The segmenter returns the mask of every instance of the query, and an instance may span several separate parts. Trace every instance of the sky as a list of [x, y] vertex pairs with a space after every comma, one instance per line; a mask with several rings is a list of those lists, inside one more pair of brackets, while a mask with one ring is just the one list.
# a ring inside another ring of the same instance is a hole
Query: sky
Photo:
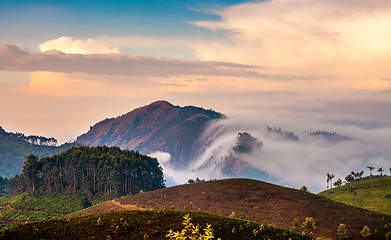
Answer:
[[[0, 125], [7, 131], [57, 138], [61, 142], [69, 141], [88, 131], [91, 126], [104, 119], [118, 116], [157, 100], [166, 100], [175, 105], [185, 106], [190, 105], [213, 109], [233, 119], [250, 119], [251, 125], [260, 119], [270, 119], [270, 125], [307, 123], [308, 127], [317, 126], [329, 131], [353, 129], [386, 146], [391, 146], [391, 135], [381, 134], [391, 132], [391, 3], [387, 0], [321, 0], [269, 0], [265, 1], [221, 0], [151, 0], [139, 1], [67, 0], [51, 1], [14, 0], [16, 1], [0, 1]], [[390, 162], [387, 154], [379, 157], [381, 163]], [[384, 147], [389, 154], [390, 148]]]

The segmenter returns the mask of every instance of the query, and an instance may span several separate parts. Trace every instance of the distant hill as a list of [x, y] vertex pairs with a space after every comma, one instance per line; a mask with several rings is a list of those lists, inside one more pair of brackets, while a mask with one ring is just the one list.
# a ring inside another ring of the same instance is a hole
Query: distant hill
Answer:
[[323, 196], [336, 201], [358, 207], [364, 208], [373, 211], [386, 214], [391, 215], [391, 178], [375, 178], [377, 179], [369, 180], [359, 181], [344, 185], [340, 187], [333, 188], [326, 191], [319, 193], [319, 195]]
[[209, 223], [213, 231], [214, 239], [233, 240], [261, 240], [265, 239], [298, 240], [309, 240], [313, 238], [283, 229], [261, 223], [200, 212], [191, 212], [160, 210], [143, 211], [140, 210], [136, 211], [123, 211], [63, 219], [31, 223], [0, 231], [0, 239], [104, 239], [135, 239], [168, 240], [166, 236], [169, 230], [177, 231], [181, 232], [184, 227], [182, 223], [186, 214], [189, 214], [190, 222], [195, 225], [199, 224], [200, 228], [199, 231], [204, 233], [203, 228], [204, 230]]
[[28, 155], [33, 154], [39, 157], [43, 157], [60, 153], [72, 147], [79, 145], [76, 143], [68, 143], [57, 147], [53, 145], [57, 142], [54, 138], [47, 138], [35, 136], [25, 136], [20, 133], [12, 133], [6, 132], [0, 125], [0, 176], [7, 177], [12, 177], [18, 174], [20, 174], [25, 160]]
[[186, 210], [199, 211], [220, 214], [228, 216], [234, 214], [235, 216], [268, 223], [274, 223], [277, 227], [289, 228], [293, 219], [298, 218], [301, 224], [307, 216], [315, 219], [317, 228], [315, 232], [320, 237], [336, 239], [336, 230], [340, 223], [346, 224], [349, 231], [350, 239], [361, 239], [360, 232], [366, 224], [373, 233], [373, 239], [382, 239], [390, 229], [384, 225], [391, 223], [391, 216], [373, 212], [336, 202], [320, 196], [298, 190], [283, 187], [260, 181], [245, 179], [227, 179], [225, 180], [211, 181], [182, 185], [121, 198], [110, 201], [82, 210], [77, 214], [91, 214], [118, 209], [126, 209], [145, 208], [149, 209], [162, 208]]
[[106, 119], [96, 124], [86, 133], [77, 138], [77, 142], [85, 145], [94, 146], [100, 145], [113, 146], [117, 146], [123, 149], [132, 149], [137, 150], [141, 153], [146, 154], [157, 151], [161, 151], [170, 153], [172, 157], [172, 162], [178, 167], [184, 166], [188, 160], [192, 159], [200, 151], [200, 144], [196, 141], [205, 128], [209, 121], [219, 119], [225, 116], [214, 111], [191, 106], [183, 107], [175, 106], [166, 101], [158, 101], [148, 105], [134, 110], [124, 115], [114, 118]]

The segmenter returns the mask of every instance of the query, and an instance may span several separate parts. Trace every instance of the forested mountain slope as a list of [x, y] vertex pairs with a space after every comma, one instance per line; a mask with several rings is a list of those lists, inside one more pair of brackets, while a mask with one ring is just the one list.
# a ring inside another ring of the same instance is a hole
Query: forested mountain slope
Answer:
[[12, 177], [16, 175], [16, 174], [20, 174], [25, 160], [28, 155], [33, 154], [38, 157], [42, 157], [57, 154], [62, 152], [74, 146], [79, 145], [75, 143], [70, 144], [68, 143], [57, 147], [54, 145], [58, 142], [53, 138], [48, 138], [37, 136], [26, 136], [20, 133], [12, 133], [6, 132], [0, 125], [0, 176], [7, 177]]

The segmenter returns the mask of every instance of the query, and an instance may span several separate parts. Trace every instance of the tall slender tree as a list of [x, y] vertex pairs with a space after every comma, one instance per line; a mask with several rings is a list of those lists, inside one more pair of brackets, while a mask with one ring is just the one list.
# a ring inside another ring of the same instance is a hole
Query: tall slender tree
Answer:
[[332, 173], [330, 176], [330, 190], [332, 187], [332, 179], [336, 176]]
[[370, 171], [370, 177], [369, 175], [370, 179], [372, 179], [372, 171], [376, 168], [372, 166], [367, 166], [367, 167]]

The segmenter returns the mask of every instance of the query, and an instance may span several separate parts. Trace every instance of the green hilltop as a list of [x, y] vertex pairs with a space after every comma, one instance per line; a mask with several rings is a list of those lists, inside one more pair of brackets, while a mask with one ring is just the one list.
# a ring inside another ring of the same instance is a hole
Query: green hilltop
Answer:
[[386, 177], [367, 180], [365, 180], [354, 182], [338, 187], [333, 188], [319, 193], [320, 195], [335, 201], [354, 206], [385, 214], [391, 215], [391, 178]]

